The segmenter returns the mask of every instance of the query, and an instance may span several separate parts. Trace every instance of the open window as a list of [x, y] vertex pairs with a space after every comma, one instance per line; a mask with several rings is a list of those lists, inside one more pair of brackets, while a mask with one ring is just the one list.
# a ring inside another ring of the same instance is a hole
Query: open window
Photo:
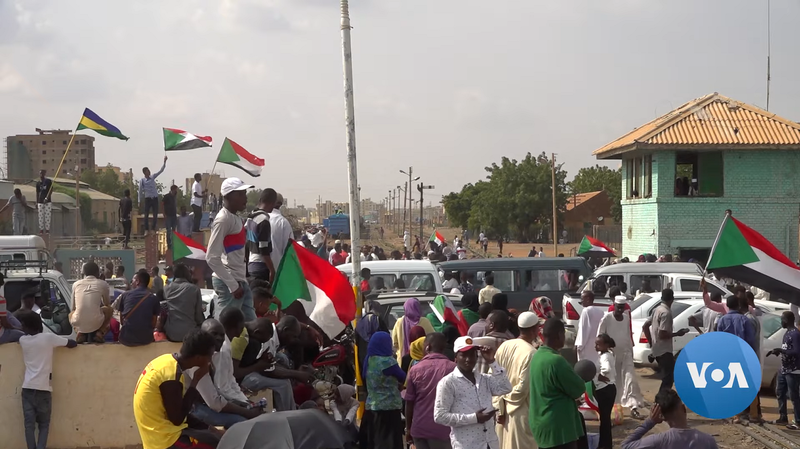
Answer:
[[676, 196], [694, 196], [717, 197], [723, 196], [723, 190], [724, 182], [722, 152], [677, 152], [676, 157], [676, 172], [674, 192]]
[[626, 198], [637, 198], [641, 197], [641, 190], [640, 190], [642, 158], [632, 158], [626, 160]]

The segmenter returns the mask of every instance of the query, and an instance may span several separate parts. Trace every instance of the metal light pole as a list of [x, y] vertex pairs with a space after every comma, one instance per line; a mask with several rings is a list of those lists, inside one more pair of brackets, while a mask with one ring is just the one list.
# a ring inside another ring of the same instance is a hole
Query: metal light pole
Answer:
[[424, 211], [423, 194], [424, 190], [430, 189], [434, 189], [436, 187], [432, 185], [426, 186], [422, 183], [418, 183], [417, 189], [420, 193], [420, 216], [419, 214], [420, 222], [420, 239], [423, 240], [423, 226], [424, 220], [423, 215]]
[[551, 165], [552, 175], [552, 197], [553, 231], [553, 257], [557, 257], [558, 247], [558, 229], [557, 225], [556, 188], [556, 162], [555, 155], [556, 154], [552, 153]]
[[[407, 172], [403, 170], [399, 170], [400, 173], [408, 176], [408, 179], [406, 194], [408, 201], [408, 208], [409, 212], [408, 217], [408, 230], [410, 234], [412, 227], [412, 213], [411, 213], [413, 197], [413, 186], [412, 182], [420, 179], [420, 177], [412, 178], [413, 171], [413, 167], [410, 166]], [[406, 225], [406, 217], [404, 211], [403, 224], [404, 230]], [[405, 196], [404, 198], [404, 204], [405, 202]]]
[[[343, 63], [346, 137], [349, 189], [350, 223], [351, 251], [360, 251], [360, 209], [357, 173], [354, 102], [353, 89], [352, 58], [350, 35], [351, 31], [348, 0], [341, 0], [341, 30]], [[351, 282], [354, 287], [359, 286], [360, 266], [360, 258], [356, 254], [352, 259], [352, 269]], [[360, 303], [356, 306], [360, 311]]]

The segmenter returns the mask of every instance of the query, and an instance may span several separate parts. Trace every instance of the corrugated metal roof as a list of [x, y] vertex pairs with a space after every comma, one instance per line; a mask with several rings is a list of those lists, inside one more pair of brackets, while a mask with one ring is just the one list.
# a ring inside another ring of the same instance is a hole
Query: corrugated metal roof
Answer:
[[573, 195], [568, 197], [568, 201], [566, 205], [566, 210], [569, 211], [600, 194], [603, 191], [596, 191], [594, 192], [590, 192], [578, 194]]
[[757, 107], [736, 101], [716, 93], [714, 93], [691, 101], [668, 113], [638, 128], [592, 153], [601, 158], [628, 151], [647, 148], [647, 146], [666, 146], [717, 145], [742, 148], [764, 146], [800, 146], [800, 125]]

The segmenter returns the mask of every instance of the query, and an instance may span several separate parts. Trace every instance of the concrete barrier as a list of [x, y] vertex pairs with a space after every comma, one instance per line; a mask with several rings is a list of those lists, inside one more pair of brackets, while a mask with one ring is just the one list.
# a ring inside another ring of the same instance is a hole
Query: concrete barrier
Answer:
[[[148, 362], [162, 354], [178, 352], [180, 343], [160, 342], [140, 347], [130, 348], [118, 344], [82, 345], [73, 349], [61, 348], [55, 349], [53, 371], [53, 405], [48, 443], [48, 447], [60, 448], [83, 447], [122, 447], [141, 444], [133, 413], [133, 391], [138, 378]], [[21, 348], [17, 343], [0, 345], [0, 421], [4, 430], [0, 447], [14, 449], [25, 447], [21, 394], [24, 371]]]

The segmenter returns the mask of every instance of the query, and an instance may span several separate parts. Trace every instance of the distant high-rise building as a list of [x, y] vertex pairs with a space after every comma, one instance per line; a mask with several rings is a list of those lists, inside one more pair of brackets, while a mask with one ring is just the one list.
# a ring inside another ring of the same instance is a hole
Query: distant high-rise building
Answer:
[[[52, 177], [56, 175], [56, 171], [72, 137], [71, 130], [43, 130], [36, 127], [36, 134], [8, 136], [6, 140], [6, 155], [7, 178], [14, 181], [25, 182], [35, 178], [42, 169], [47, 170], [47, 175]], [[61, 170], [65, 172], [72, 172], [77, 165], [82, 170], [94, 170], [96, 165], [94, 141], [94, 137], [80, 134], [76, 134]]]

